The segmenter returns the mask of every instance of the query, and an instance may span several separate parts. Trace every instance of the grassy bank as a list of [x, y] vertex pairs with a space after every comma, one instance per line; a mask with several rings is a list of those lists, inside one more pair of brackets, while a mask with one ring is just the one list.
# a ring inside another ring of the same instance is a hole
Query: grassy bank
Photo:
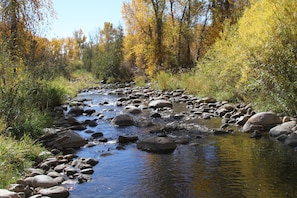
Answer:
[[16, 182], [24, 174], [24, 170], [32, 166], [36, 160], [41, 159], [39, 155], [41, 152], [46, 150], [40, 145], [34, 144], [32, 139], [26, 135], [19, 140], [4, 135], [0, 135], [0, 188], [7, 188], [11, 184]]
[[33, 82], [25, 78], [19, 78], [18, 82], [13, 82], [9, 82], [4, 86], [0, 86], [1, 93], [0, 112], [0, 188], [7, 188], [9, 184], [14, 183], [21, 177], [25, 169], [31, 167], [38, 158], [39, 160], [39, 154], [46, 149], [42, 147], [42, 146], [34, 143], [34, 139], [42, 135], [41, 129], [47, 127], [51, 127], [51, 118], [48, 114], [52, 108], [65, 102], [66, 96], [74, 97], [78, 91], [78, 90], [95, 85], [95, 80], [90, 73], [78, 70], [72, 73], [70, 80], [63, 77], [58, 77], [50, 81], [43, 81]]

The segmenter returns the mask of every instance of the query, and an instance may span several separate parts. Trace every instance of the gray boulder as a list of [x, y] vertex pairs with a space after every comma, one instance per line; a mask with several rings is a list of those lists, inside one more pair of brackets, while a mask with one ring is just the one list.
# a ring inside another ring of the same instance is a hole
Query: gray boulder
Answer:
[[174, 151], [177, 145], [176, 145], [175, 141], [170, 138], [166, 137], [148, 137], [141, 140], [137, 141], [137, 147], [138, 149], [150, 152], [159, 153], [170, 153]]
[[68, 131], [65, 131], [58, 133], [58, 137], [55, 140], [64, 148], [79, 148], [87, 143], [87, 142], [88, 141], [83, 138], [77, 133], [71, 130], [66, 130]]
[[126, 106], [123, 111], [125, 113], [138, 114], [142, 113], [142, 110], [139, 108], [135, 106], [131, 105], [127, 106]]
[[261, 112], [259, 113], [258, 113], [249, 118], [242, 128], [242, 132], [252, 132], [256, 130], [261, 131], [268, 131], [273, 127], [281, 123], [283, 123], [282, 122], [279, 116], [272, 112]]
[[54, 186], [54, 187], [42, 189], [37, 192], [44, 196], [54, 198], [65, 198], [69, 197], [69, 192], [65, 187], [61, 186]]
[[285, 122], [270, 129], [269, 134], [269, 135], [273, 137], [277, 137], [283, 134], [289, 134], [293, 132], [292, 129], [292, 128], [296, 126], [296, 121], [287, 121], [289, 122]]
[[18, 193], [14, 192], [4, 189], [0, 189], [0, 197], [3, 198], [21, 198], [20, 194], [19, 196]]
[[289, 138], [286, 138], [284, 142], [285, 144], [286, 145], [292, 147], [297, 147], [297, 134], [296, 133], [292, 133], [292, 134], [287, 137]]
[[151, 108], [155, 108], [153, 109], [167, 107], [172, 108], [172, 103], [169, 101], [162, 99], [157, 99], [159, 100], [154, 100], [150, 102], [148, 106]]
[[53, 128], [49, 129], [47, 129], [43, 130], [48, 132], [48, 133], [41, 137], [39, 140], [40, 141], [46, 145], [46, 146], [55, 148], [59, 149], [72, 148], [79, 148], [87, 143], [87, 140], [86, 140], [79, 135], [79, 134], [75, 132], [70, 129], [59, 131], [58, 129], [54, 129]]
[[118, 115], [112, 119], [111, 123], [114, 125], [121, 126], [130, 126], [135, 124], [135, 122], [132, 116], [131, 116], [127, 114], [122, 114]]
[[75, 107], [71, 107], [70, 111], [69, 109], [69, 114], [76, 115], [74, 116], [79, 116], [83, 114], [84, 112], [84, 111], [83, 107], [79, 106], [73, 106]]
[[32, 184], [34, 188], [39, 187], [45, 188], [52, 187], [58, 185], [55, 180], [51, 177], [46, 175], [38, 175], [34, 177], [33, 178]]

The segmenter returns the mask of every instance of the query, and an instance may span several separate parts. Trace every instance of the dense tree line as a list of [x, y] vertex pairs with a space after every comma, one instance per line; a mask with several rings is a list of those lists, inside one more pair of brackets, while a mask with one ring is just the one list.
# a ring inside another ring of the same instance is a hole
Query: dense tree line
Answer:
[[[139, 76], [152, 79], [157, 79], [171, 85], [168, 76], [178, 80], [177, 87], [182, 87], [201, 95], [215, 96], [236, 101], [250, 101], [275, 108], [293, 114], [297, 112], [295, 100], [297, 92], [296, 83], [296, 15], [297, 3], [293, 0], [178, 0], [133, 0], [123, 3], [122, 13], [125, 30], [122, 26], [115, 27], [107, 21], [102, 28], [87, 37], [82, 30], [74, 30], [73, 36], [69, 37], [50, 40], [41, 36], [40, 30], [49, 25], [50, 19], [56, 16], [50, 0], [33, 0], [29, 1], [13, 0], [1, 0], [0, 35], [0, 108], [0, 120], [4, 120], [8, 126], [12, 126], [16, 123], [28, 123], [16, 128], [20, 131], [22, 127], [30, 128], [34, 117], [32, 109], [32, 103], [37, 112], [54, 106], [60, 102], [60, 91], [46, 83], [56, 77], [61, 75], [72, 81], [71, 73], [76, 70], [85, 70], [92, 73], [96, 77], [110, 82], [130, 80], [134, 77]], [[30, 112], [27, 117], [18, 116], [22, 112]]]

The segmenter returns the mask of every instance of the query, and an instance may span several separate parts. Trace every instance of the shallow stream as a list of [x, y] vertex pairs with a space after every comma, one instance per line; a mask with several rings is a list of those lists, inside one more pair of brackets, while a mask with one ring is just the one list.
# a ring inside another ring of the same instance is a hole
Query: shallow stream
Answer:
[[[86, 108], [91, 108], [103, 114], [104, 118], [98, 121], [98, 126], [87, 128], [96, 131], [100, 131], [108, 141], [95, 146], [81, 149], [77, 152], [78, 156], [98, 159], [99, 163], [94, 168], [94, 173], [90, 182], [71, 186], [70, 198], [79, 198], [118, 197], [124, 198], [139, 197], [159, 198], [186, 197], [210, 198], [215, 197], [225, 198], [276, 197], [297, 197], [297, 153], [290, 148], [264, 137], [260, 139], [250, 139], [249, 135], [236, 131], [232, 135], [210, 136], [199, 140], [199, 144], [191, 145], [178, 145], [175, 151], [170, 154], [157, 154], [145, 152], [137, 149], [135, 143], [127, 144], [124, 150], [116, 149], [117, 145], [115, 139], [120, 135], [132, 135], [142, 132], [143, 129], [134, 126], [126, 127], [115, 127], [111, 125], [109, 119], [120, 113], [123, 107], [116, 107], [117, 96], [95, 91], [91, 91], [78, 94], [76, 100], [85, 100]], [[220, 123], [218, 119], [196, 121], [209, 127], [219, 127]], [[83, 131], [76, 131], [85, 138], [90, 138], [90, 134]], [[78, 120], [92, 119], [92, 117], [80, 116]], [[177, 110], [183, 106], [176, 106]], [[105, 102], [105, 105], [97, 105]]]

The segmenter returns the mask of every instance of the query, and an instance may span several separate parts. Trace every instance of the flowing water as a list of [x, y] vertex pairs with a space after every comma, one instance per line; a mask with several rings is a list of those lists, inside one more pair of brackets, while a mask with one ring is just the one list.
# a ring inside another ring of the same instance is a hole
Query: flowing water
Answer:
[[[104, 114], [104, 119], [98, 121], [99, 125], [90, 129], [103, 132], [104, 136], [110, 141], [92, 147], [79, 149], [77, 155], [81, 157], [91, 157], [99, 160], [99, 164], [94, 167], [94, 173], [90, 182], [73, 186], [69, 197], [76, 198], [123, 197], [159, 198], [188, 197], [208, 198], [217, 197], [224, 198], [261, 197], [266, 198], [297, 197], [297, 154], [291, 149], [277, 142], [264, 138], [258, 140], [249, 138], [248, 134], [235, 131], [232, 135], [210, 136], [199, 140], [199, 144], [193, 145], [179, 145], [172, 154], [155, 154], [138, 150], [135, 144], [128, 144], [123, 151], [116, 149], [117, 143], [113, 140], [120, 135], [132, 135], [140, 132], [141, 128], [129, 127], [118, 128], [110, 125], [108, 119], [118, 114], [122, 109], [114, 105], [118, 96], [92, 92], [86, 92], [79, 95], [77, 99], [87, 99], [86, 103], [93, 109]], [[219, 125], [216, 119], [199, 123], [211, 127]], [[89, 138], [90, 134], [80, 131], [81, 136]], [[90, 117], [80, 116], [79, 120], [92, 119]], [[105, 101], [109, 103], [104, 105], [97, 105]]]

